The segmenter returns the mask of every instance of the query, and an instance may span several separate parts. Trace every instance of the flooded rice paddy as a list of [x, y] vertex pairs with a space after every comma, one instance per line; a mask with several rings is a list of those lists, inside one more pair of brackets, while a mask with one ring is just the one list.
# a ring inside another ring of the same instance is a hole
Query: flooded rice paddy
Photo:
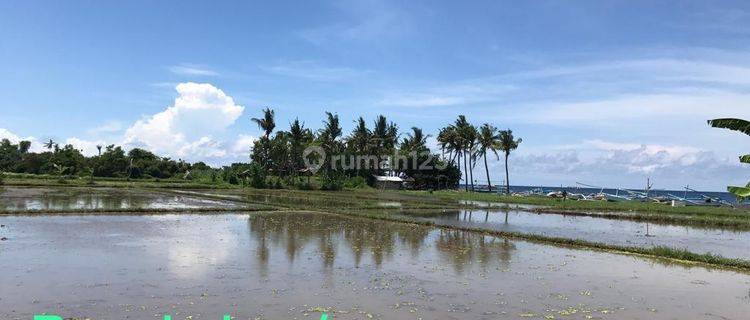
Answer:
[[210, 207], [222, 207], [227, 208], [236, 207], [235, 203], [171, 193], [148, 190], [121, 188], [77, 188], [73, 187], [63, 188], [29, 187], [0, 187], [0, 210], [16, 211], [31, 210], [111, 210], [137, 208], [156, 209], [188, 209]]
[[673, 248], [684, 249], [697, 253], [709, 252], [731, 258], [738, 258], [750, 260], [750, 230], [740, 230], [698, 227], [648, 222], [609, 219], [590, 216], [536, 213], [518, 210], [442, 210], [436, 212], [424, 211], [400, 215], [414, 219], [430, 221], [443, 226], [475, 227], [484, 229], [576, 239], [616, 245], [646, 247], [665, 246]]
[[177, 319], [218, 319], [227, 312], [239, 319], [318, 319], [324, 310], [334, 319], [747, 319], [750, 309], [750, 276], [744, 273], [668, 264], [664, 261], [603, 252], [556, 247], [459, 231], [303, 212], [279, 212], [273, 213], [190, 215], [171, 214], [142, 216], [0, 216], [0, 233], [9, 239], [0, 243], [0, 319], [29, 319], [33, 313], [48, 312], [63, 316], [97, 319], [160, 319], [165, 312]]

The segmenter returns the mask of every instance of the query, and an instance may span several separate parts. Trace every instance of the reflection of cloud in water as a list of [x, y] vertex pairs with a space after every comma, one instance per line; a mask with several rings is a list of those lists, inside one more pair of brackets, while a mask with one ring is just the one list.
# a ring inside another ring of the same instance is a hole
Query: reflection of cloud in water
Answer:
[[[174, 214], [162, 215], [147, 216], [153, 220], [170, 222], [168, 227], [161, 227], [162, 239], [167, 239], [164, 248], [167, 261], [166, 265], [169, 272], [180, 278], [201, 278], [212, 272], [217, 265], [225, 264], [231, 257], [241, 251], [240, 235], [236, 231], [229, 229], [222, 229], [216, 225], [228, 226], [224, 223], [215, 223], [211, 220], [201, 219], [185, 219], [185, 215]], [[246, 215], [230, 216], [223, 215], [216, 218], [225, 219], [246, 219]]]
[[206, 207], [226, 207], [235, 206], [231, 202], [180, 195], [151, 191], [125, 189], [76, 187], [60, 188], [40, 188], [2, 187], [0, 191], [0, 209], [9, 210], [41, 210], [110, 209], [144, 208], [163, 209], [195, 208]]

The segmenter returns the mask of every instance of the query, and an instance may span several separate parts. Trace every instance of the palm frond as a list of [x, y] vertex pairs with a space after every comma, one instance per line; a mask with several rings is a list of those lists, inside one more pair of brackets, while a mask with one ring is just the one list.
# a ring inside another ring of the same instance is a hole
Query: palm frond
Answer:
[[727, 187], [728, 192], [732, 193], [732, 194], [741, 199], [743, 199], [750, 198], [750, 187], [749, 187], [728, 186], [730, 187]]
[[740, 119], [732, 118], [721, 118], [719, 119], [708, 120], [708, 124], [713, 127], [718, 128], [722, 128], [741, 132], [750, 135], [750, 121]]

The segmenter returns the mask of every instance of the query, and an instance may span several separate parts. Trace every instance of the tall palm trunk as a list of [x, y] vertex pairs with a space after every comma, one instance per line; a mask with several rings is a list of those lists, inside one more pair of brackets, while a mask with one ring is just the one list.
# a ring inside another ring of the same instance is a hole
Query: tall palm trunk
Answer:
[[467, 151], [463, 150], [464, 173], [465, 187], [465, 191], [469, 192], [468, 185], [468, 176], [467, 163], [467, 159], [466, 152]]
[[490, 180], [490, 176], [489, 174], [487, 160], [486, 151], [485, 149], [484, 156], [484, 162], [486, 174], [488, 184], [489, 192], [492, 192], [492, 186]]
[[474, 185], [473, 174], [473, 170], [475, 161], [475, 157], [470, 150], [469, 155], [469, 167], [470, 171], [469, 172], [470, 178], [471, 190], [472, 192], [475, 191]]
[[510, 194], [509, 174], [508, 167], [508, 158], [509, 154], [507, 153], [505, 153], [505, 163], [506, 181], [506, 194]]

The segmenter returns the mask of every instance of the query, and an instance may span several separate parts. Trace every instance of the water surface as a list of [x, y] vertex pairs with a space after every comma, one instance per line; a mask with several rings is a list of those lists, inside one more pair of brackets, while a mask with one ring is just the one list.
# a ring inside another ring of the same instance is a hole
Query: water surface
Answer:
[[0, 242], [0, 319], [29, 319], [33, 313], [48, 312], [70, 317], [101, 319], [161, 319], [161, 314], [170, 313], [174, 319], [219, 319], [222, 313], [230, 313], [238, 319], [318, 319], [321, 311], [327, 311], [336, 319], [722, 319], [745, 319], [750, 312], [750, 278], [747, 274], [666, 264], [658, 260], [535, 244], [465, 232], [309, 213], [255, 213], [247, 214], [127, 216], [0, 216], [0, 233], [9, 240]]
[[609, 244], [646, 247], [665, 246], [676, 248], [684, 248], [697, 253], [709, 252], [731, 258], [738, 258], [750, 260], [750, 231], [718, 228], [706, 228], [669, 224], [611, 219], [589, 216], [537, 213], [519, 210], [442, 210], [440, 211], [423, 211], [400, 215], [434, 222], [440, 225], [470, 227], [478, 227], [501, 231], [517, 232], [575, 239], [580, 239]]
[[207, 199], [191, 196], [148, 190], [125, 188], [108, 188], [66, 187], [62, 188], [52, 187], [0, 187], [0, 210], [40, 210], [113, 209], [143, 208], [154, 209], [185, 209], [209, 207], [223, 207], [228, 208], [237, 206], [232, 202]]

